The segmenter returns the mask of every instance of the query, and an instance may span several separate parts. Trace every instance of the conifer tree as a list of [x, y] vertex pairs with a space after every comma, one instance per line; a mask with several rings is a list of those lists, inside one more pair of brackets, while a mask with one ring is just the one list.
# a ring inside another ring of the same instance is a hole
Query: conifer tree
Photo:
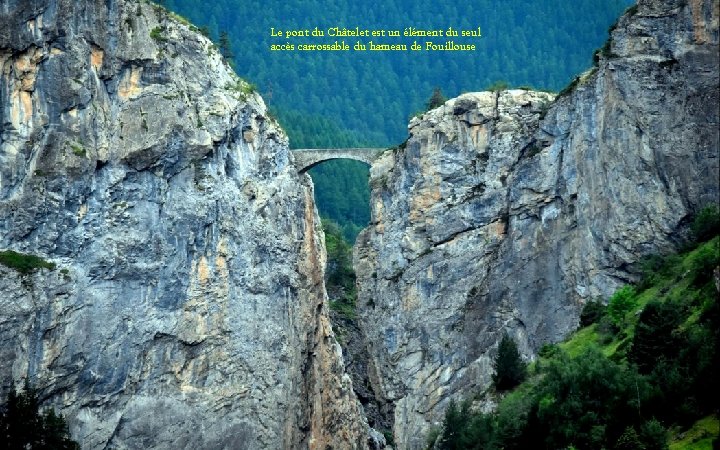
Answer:
[[232, 47], [229, 35], [226, 31], [221, 31], [219, 37], [219, 42], [218, 44], [220, 52], [226, 60], [231, 61], [234, 59], [234, 54], [232, 50]]
[[204, 36], [208, 38], [210, 38], [210, 28], [207, 26], [200, 26], [198, 29], [199, 32]]
[[39, 402], [37, 391], [26, 382], [23, 392], [17, 393], [13, 387], [8, 395], [7, 403], [4, 409], [0, 411], [0, 443], [3, 443], [8, 450], [34, 449], [39, 450], [79, 450], [79, 445], [70, 438], [69, 429], [63, 417], [58, 415], [51, 409], [41, 413], [39, 409]]
[[445, 417], [443, 423], [443, 433], [440, 442], [440, 447], [444, 450], [453, 450], [462, 448], [461, 437], [462, 432], [466, 425], [466, 418], [468, 414], [467, 405], [458, 405], [452, 398], [447, 409], [446, 408]]
[[493, 375], [493, 379], [496, 389], [501, 390], [508, 390], [513, 388], [522, 382], [526, 376], [526, 365], [522, 360], [516, 344], [512, 338], [505, 334], [500, 343], [498, 349], [498, 353], [494, 361], [495, 374]]
[[443, 105], [447, 101], [446, 97], [442, 93], [440, 87], [435, 87], [431, 96], [426, 105], [427, 110], [433, 109]]

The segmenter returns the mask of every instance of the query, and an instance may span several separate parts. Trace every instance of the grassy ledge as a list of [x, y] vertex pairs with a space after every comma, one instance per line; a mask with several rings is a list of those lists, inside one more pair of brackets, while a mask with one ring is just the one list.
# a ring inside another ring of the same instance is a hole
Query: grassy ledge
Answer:
[[37, 256], [28, 254], [19, 253], [11, 250], [0, 251], [0, 264], [12, 269], [22, 274], [28, 274], [42, 268], [53, 270], [56, 268], [56, 264], [45, 260]]
[[[607, 302], [598, 299], [587, 303], [580, 317], [581, 327], [564, 342], [543, 346], [536, 361], [530, 365], [528, 378], [513, 390], [503, 391], [496, 387], [447, 408], [443, 424], [427, 436], [428, 449], [508, 449], [541, 448], [631, 450], [709, 450], [718, 448], [720, 391], [720, 304], [714, 272], [720, 265], [720, 211], [714, 207], [700, 211], [691, 228], [696, 240], [680, 253], [646, 258], [639, 265], [642, 277], [638, 283], [621, 287]], [[487, 396], [500, 399], [495, 413], [483, 413], [479, 410]]]

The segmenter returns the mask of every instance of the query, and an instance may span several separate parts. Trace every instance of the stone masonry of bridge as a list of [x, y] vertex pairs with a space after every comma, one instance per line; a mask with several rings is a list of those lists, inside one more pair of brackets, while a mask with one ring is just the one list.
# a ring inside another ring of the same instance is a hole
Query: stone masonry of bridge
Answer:
[[327, 148], [323, 149], [297, 149], [292, 151], [298, 172], [303, 173], [316, 165], [328, 160], [339, 159], [350, 159], [360, 161], [370, 165], [382, 153], [387, 149], [385, 148]]

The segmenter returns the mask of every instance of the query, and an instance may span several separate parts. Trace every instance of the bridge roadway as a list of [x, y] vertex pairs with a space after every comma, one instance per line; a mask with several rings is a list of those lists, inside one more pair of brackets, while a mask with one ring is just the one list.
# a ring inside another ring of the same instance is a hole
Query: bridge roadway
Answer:
[[315, 166], [325, 161], [336, 159], [350, 159], [360, 161], [369, 165], [382, 153], [387, 149], [385, 148], [325, 148], [323, 149], [298, 149], [292, 150], [297, 168], [299, 173], [303, 173]]

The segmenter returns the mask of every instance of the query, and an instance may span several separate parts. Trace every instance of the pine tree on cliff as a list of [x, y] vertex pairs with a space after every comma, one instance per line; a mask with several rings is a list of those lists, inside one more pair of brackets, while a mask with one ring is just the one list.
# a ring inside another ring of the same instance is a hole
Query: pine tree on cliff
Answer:
[[435, 87], [431, 96], [426, 105], [426, 108], [428, 111], [443, 105], [447, 100], [445, 96], [442, 93], [439, 87]]
[[232, 62], [234, 55], [232, 48], [231, 42], [228, 33], [225, 31], [221, 31], [219, 37], [219, 42], [218, 44], [220, 53], [228, 62]]
[[496, 389], [501, 391], [512, 389], [523, 381], [526, 376], [526, 365], [522, 360], [516, 344], [512, 338], [505, 334], [500, 343], [498, 349], [498, 353], [494, 361], [495, 374], [493, 375], [493, 379]]
[[438, 447], [444, 450], [457, 450], [464, 448], [462, 444], [462, 434], [467, 425], [468, 409], [468, 404], [458, 405], [452, 398], [447, 409], [446, 408], [445, 417], [443, 423], [443, 433]]
[[69, 429], [63, 417], [55, 414], [54, 410], [50, 409], [42, 413], [39, 412], [39, 400], [36, 391], [26, 382], [23, 392], [16, 393], [13, 386], [10, 390], [5, 408], [0, 413], [0, 442], [9, 450], [22, 450], [30, 448], [40, 450], [80, 450], [79, 445], [70, 438]]

